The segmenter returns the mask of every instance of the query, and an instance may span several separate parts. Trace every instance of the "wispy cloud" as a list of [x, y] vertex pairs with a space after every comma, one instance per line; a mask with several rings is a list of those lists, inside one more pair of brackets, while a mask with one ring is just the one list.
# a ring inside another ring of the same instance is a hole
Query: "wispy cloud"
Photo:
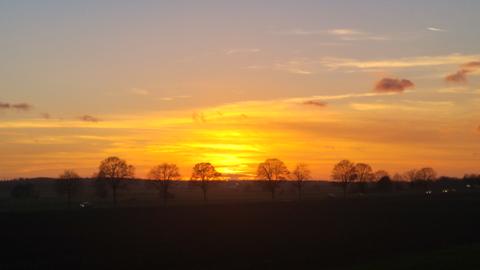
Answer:
[[374, 91], [379, 92], [389, 92], [400, 93], [404, 91], [409, 88], [413, 88], [415, 86], [414, 83], [409, 80], [405, 79], [389, 78], [384, 78], [380, 80], [375, 84]]
[[480, 68], [480, 61], [474, 61], [466, 63], [461, 66], [462, 68], [467, 69], [475, 70], [479, 68]]
[[309, 100], [305, 101], [301, 104], [305, 105], [318, 107], [322, 107], [322, 108], [327, 106], [327, 103], [319, 100]]
[[284, 63], [278, 63], [274, 65], [274, 69], [277, 70], [283, 71], [294, 74], [305, 75], [310, 75], [314, 73], [314, 71], [308, 66], [311, 66], [308, 60], [304, 59], [299, 59], [297, 60], [291, 60]]
[[419, 111], [428, 112], [433, 109], [439, 110], [453, 107], [455, 104], [449, 101], [411, 101], [407, 100], [400, 103], [395, 104], [374, 102], [375, 103], [362, 102], [364, 103], [355, 102], [350, 104], [351, 108], [360, 111], [374, 111], [385, 110]]
[[335, 95], [317, 95], [306, 97], [290, 98], [282, 100], [285, 102], [300, 103], [311, 100], [319, 100], [323, 101], [330, 100], [341, 100], [359, 98], [372, 97], [387, 96], [395, 95], [397, 93], [387, 92], [368, 92], [364, 93], [350, 93]]
[[468, 89], [463, 87], [449, 87], [447, 88], [438, 89], [437, 92], [439, 93], [448, 94], [452, 94], [467, 93]]
[[441, 28], [433, 27], [428, 27], [427, 30], [435, 32], [446, 32], [447, 30]]
[[450, 74], [445, 77], [445, 81], [447, 82], [460, 83], [466, 83], [467, 81], [467, 75], [475, 72], [480, 69], [480, 61], [473, 61], [461, 65], [459, 70], [454, 73]]
[[89, 115], [84, 115], [77, 118], [80, 120], [86, 122], [91, 122], [95, 123], [101, 121], [99, 118]]
[[347, 29], [343, 28], [345, 29], [334, 29], [328, 30], [328, 33], [333, 35], [342, 36], [362, 35], [366, 34], [365, 33], [354, 29]]
[[377, 60], [363, 60], [343, 58], [334, 58], [330, 57], [321, 59], [320, 63], [327, 67], [332, 69], [345, 68], [370, 69], [387, 68], [402, 68], [425, 67], [448, 65], [456, 65], [477, 60], [480, 56], [479, 55], [448, 54], [450, 55], [432, 56], [428, 56], [410, 57], [393, 59]]
[[0, 109], [6, 110], [10, 109], [13, 110], [24, 111], [28, 111], [32, 109], [33, 107], [33, 106], [27, 103], [10, 103], [0, 102]]
[[179, 96], [163, 97], [159, 98], [159, 100], [168, 102], [171, 101], [177, 100], [180, 99], [187, 99], [192, 97], [189, 95], [177, 95]]
[[369, 40], [378, 41], [384, 41], [389, 39], [389, 38], [382, 36], [376, 35], [366, 32], [361, 31], [354, 29], [343, 28], [339, 28], [337, 29], [331, 29], [326, 32], [329, 34], [335, 36], [345, 41]]
[[298, 28], [294, 28], [289, 30], [276, 32], [276, 34], [286, 35], [301, 36], [312, 36], [316, 35], [333, 36], [341, 40], [346, 41], [369, 40], [376, 41], [380, 41], [389, 40], [389, 38], [384, 36], [378, 35], [363, 31], [355, 29], [347, 28], [338, 28], [317, 30], [309, 29]]
[[225, 50], [225, 54], [227, 55], [242, 54], [255, 53], [259, 53], [261, 50], [257, 48], [235, 48], [233, 49], [229, 49]]
[[131, 88], [129, 91], [129, 93], [134, 94], [132, 95], [146, 96], [150, 94], [150, 91], [145, 89], [139, 88]]

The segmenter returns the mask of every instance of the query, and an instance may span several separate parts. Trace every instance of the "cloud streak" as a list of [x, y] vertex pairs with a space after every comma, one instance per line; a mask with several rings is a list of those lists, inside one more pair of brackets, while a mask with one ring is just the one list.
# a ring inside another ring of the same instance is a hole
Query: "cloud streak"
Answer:
[[390, 39], [387, 37], [376, 35], [366, 32], [355, 29], [347, 28], [336, 28], [324, 30], [316, 30], [296, 28], [290, 30], [278, 32], [278, 34], [286, 35], [299, 36], [312, 36], [317, 35], [332, 36], [341, 40], [346, 41], [356, 41], [363, 40], [380, 41], [384, 41]]
[[480, 58], [480, 55], [449, 54], [451, 55], [431, 56], [410, 57], [394, 59], [376, 60], [363, 60], [343, 58], [324, 58], [320, 60], [320, 63], [327, 67], [332, 69], [347, 68], [367, 69], [404, 68], [429, 67], [447, 65], [458, 65], [464, 63], [473, 61]]
[[261, 50], [257, 48], [234, 48], [236, 49], [231, 49], [225, 50], [225, 54], [227, 55], [244, 54], [255, 53], [259, 53]]
[[134, 95], [142, 96], [146, 96], [150, 94], [150, 91], [149, 91], [145, 89], [139, 88], [133, 88], [129, 90], [130, 93]]
[[447, 30], [441, 28], [433, 27], [428, 27], [427, 30], [434, 32], [446, 32]]
[[33, 106], [27, 103], [10, 103], [0, 102], [0, 109], [6, 110], [10, 110], [27, 111], [32, 110]]
[[322, 108], [327, 106], [327, 103], [319, 100], [307, 100], [302, 103], [303, 105], [319, 107], [323, 107]]

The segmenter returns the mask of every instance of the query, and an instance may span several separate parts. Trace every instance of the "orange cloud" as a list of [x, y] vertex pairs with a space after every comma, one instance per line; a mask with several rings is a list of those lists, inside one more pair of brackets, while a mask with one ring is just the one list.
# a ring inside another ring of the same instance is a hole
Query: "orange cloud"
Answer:
[[445, 81], [449, 82], [460, 83], [466, 83], [467, 81], [467, 76], [468, 74], [473, 72], [480, 68], [480, 61], [473, 61], [461, 65], [461, 69], [456, 72], [445, 77]]
[[458, 71], [445, 77], [445, 81], [450, 82], [461, 83], [465, 83], [467, 80], [467, 74], [472, 71], [470, 71], [465, 69], [462, 69]]
[[415, 86], [414, 83], [409, 80], [405, 79], [385, 78], [382, 79], [376, 83], [374, 90], [377, 92], [402, 92], [407, 89], [409, 88], [413, 88]]
[[480, 61], [473, 61], [462, 65], [462, 68], [469, 69], [475, 69], [480, 68]]

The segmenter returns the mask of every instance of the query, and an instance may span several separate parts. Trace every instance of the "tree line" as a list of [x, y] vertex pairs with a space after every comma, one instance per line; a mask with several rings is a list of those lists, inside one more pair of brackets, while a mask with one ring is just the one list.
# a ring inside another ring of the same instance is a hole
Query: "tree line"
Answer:
[[[365, 163], [354, 163], [348, 160], [342, 160], [333, 166], [331, 177], [343, 190], [343, 197], [346, 198], [350, 188], [355, 185], [358, 193], [366, 194], [369, 186], [374, 182], [378, 189], [386, 191], [391, 189], [395, 183], [406, 182], [413, 188], [418, 187], [426, 189], [437, 179], [437, 174], [434, 169], [427, 167], [419, 169], [411, 169], [401, 174], [397, 173], [392, 176], [384, 170], [374, 171], [370, 165]], [[296, 188], [298, 200], [302, 199], [303, 189], [308, 180], [311, 180], [311, 172], [307, 164], [299, 163], [290, 171], [282, 160], [271, 158], [259, 163], [256, 172], [256, 178], [271, 195], [271, 199], [275, 199], [278, 189], [283, 182], [288, 181]], [[117, 196], [118, 190], [124, 188], [128, 180], [133, 180], [135, 176], [135, 167], [119, 157], [112, 156], [101, 161], [97, 171], [92, 178], [95, 182], [96, 194], [100, 197], [106, 197], [110, 190], [113, 205], [117, 205]], [[171, 195], [170, 190], [172, 183], [181, 179], [179, 167], [172, 163], [162, 163], [151, 168], [148, 174], [148, 181], [157, 190], [159, 198], [166, 204]], [[222, 176], [211, 163], [203, 162], [194, 164], [190, 178], [192, 184], [200, 188], [204, 202], [208, 200], [208, 191], [213, 181], [219, 180]], [[67, 205], [71, 208], [72, 198], [78, 193], [82, 178], [73, 170], [64, 170], [55, 182], [56, 192], [65, 197]], [[12, 191], [12, 197], [23, 197], [34, 196], [31, 186], [24, 184], [15, 187]], [[463, 178], [475, 179], [479, 183], [480, 175], [467, 175]]]

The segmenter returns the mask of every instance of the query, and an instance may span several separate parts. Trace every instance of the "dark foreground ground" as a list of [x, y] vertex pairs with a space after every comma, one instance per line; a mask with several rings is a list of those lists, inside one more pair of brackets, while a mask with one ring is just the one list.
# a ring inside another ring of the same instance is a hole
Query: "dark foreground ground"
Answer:
[[0, 269], [360, 269], [480, 269], [480, 262], [477, 258], [480, 251], [480, 194], [475, 192], [459, 194], [441, 194], [427, 198], [423, 196], [401, 196], [377, 198], [361, 198], [344, 201], [340, 199], [295, 203], [296, 202], [190, 205], [176, 205], [164, 208], [134, 208], [59, 210], [1, 213], [0, 218]]

